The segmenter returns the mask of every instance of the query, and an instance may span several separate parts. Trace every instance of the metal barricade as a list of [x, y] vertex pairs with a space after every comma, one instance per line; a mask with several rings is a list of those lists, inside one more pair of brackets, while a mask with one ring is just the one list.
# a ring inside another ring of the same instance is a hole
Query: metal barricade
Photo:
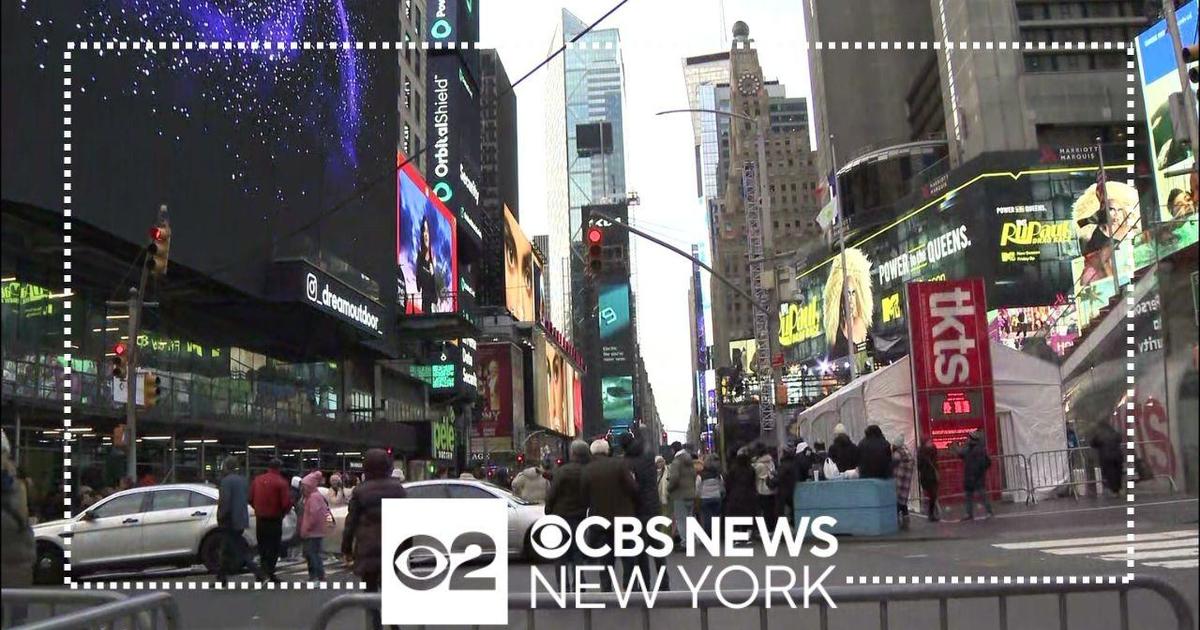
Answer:
[[[1068, 596], [1092, 593], [1116, 593], [1122, 630], [1130, 629], [1129, 596], [1131, 592], [1144, 591], [1156, 594], [1166, 601], [1174, 626], [1157, 626], [1179, 630], [1193, 630], [1194, 618], [1190, 605], [1178, 590], [1159, 578], [1139, 577], [1131, 582], [1103, 583], [1099, 581], [1055, 584], [1001, 583], [880, 585], [827, 587], [827, 592], [837, 608], [815, 603], [821, 630], [829, 630], [831, 619], [848, 614], [846, 604], [874, 604], [878, 609], [878, 629], [887, 630], [892, 618], [889, 605], [901, 602], [929, 603], [937, 606], [938, 629], [977, 628], [983, 621], [976, 615], [965, 615], [961, 625], [950, 626], [950, 603], [965, 600], [996, 599], [996, 619], [1001, 630], [1010, 629], [1009, 609], [1015, 599], [1057, 596], [1054, 608], [1058, 624], [1041, 626], [1070, 630]], [[614, 593], [596, 594], [588, 597], [587, 602], [604, 603], [605, 609], [581, 608], [563, 611], [549, 594], [539, 593], [534, 603], [528, 594], [509, 594], [510, 627], [538, 630], [536, 613], [570, 612], [583, 615], [582, 628], [592, 628], [595, 612], [622, 615], [623, 627], [651, 628], [651, 611], [665, 609], [698, 609], [700, 617], [699, 630], [720, 627], [710, 624], [711, 612], [725, 608], [715, 591], [698, 592], [693, 605], [693, 595], [686, 590], [659, 593], [652, 609], [638, 605], [616, 611], [608, 606], [620, 605]], [[738, 626], [768, 630], [768, 610], [804, 600], [804, 590], [799, 588], [788, 591], [731, 591], [723, 593], [726, 601], [746, 602], [758, 610], [757, 623]], [[360, 593], [339, 596], [325, 604], [312, 625], [311, 630], [325, 630], [336, 615], [349, 609], [359, 609], [369, 614], [380, 611], [381, 595]], [[560, 620], [545, 627], [562, 627]], [[868, 627], [856, 622], [855, 627], [864, 630]], [[792, 624], [775, 624], [779, 627], [796, 627]]]
[[[986, 474], [987, 488], [998, 488], [1002, 494], [1010, 497], [1015, 502], [1022, 502], [1028, 505], [1034, 501], [1028, 461], [1024, 455], [1018, 453], [991, 456], [992, 463]], [[962, 482], [963, 459], [956, 457], [948, 457], [938, 460], [939, 484], [938, 500], [951, 499], [960, 500], [966, 497]]]
[[1089, 447], [1078, 447], [1035, 452], [1028, 457], [1031, 488], [1034, 492], [1041, 490], [1055, 490], [1066, 489], [1076, 500], [1080, 493], [1078, 487], [1099, 482], [1092, 472], [1097, 465], [1093, 449]]
[[[179, 613], [177, 604], [171, 594], [163, 592], [129, 596], [112, 592], [63, 589], [3, 589], [0, 594], [3, 605], [3, 615], [7, 622], [17, 611], [27, 615], [34, 607], [46, 609], [49, 616], [35, 621], [18, 620], [11, 630], [69, 630], [96, 629], [115, 630], [122, 628], [141, 630], [154, 630], [161, 628], [172, 630], [179, 628]], [[65, 612], [59, 612], [64, 608], [72, 608]]]

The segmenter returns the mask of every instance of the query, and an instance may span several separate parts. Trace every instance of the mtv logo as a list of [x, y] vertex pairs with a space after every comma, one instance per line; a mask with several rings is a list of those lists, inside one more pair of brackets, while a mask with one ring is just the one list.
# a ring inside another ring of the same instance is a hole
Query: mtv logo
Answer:
[[1001, 252], [1001, 262], [1016, 262], [1016, 252]]

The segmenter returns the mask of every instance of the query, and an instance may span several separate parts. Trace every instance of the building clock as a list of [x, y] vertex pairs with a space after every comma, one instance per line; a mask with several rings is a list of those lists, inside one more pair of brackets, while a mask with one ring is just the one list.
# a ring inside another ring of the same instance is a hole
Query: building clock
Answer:
[[746, 96], [751, 96], [757, 94], [761, 87], [761, 81], [757, 75], [751, 72], [745, 72], [740, 77], [738, 83], [738, 88], [741, 93]]

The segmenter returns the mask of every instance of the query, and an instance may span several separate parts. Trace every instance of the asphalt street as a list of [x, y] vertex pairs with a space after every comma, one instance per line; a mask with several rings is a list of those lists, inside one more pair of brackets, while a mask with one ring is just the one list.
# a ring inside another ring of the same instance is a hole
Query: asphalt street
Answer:
[[[678, 552], [669, 559], [675, 589], [684, 588], [677, 574], [681, 566], [695, 576], [711, 565], [710, 583], [721, 567], [741, 563], [761, 578], [767, 565], [789, 565], [800, 573], [807, 564], [814, 579], [830, 565], [835, 568], [824, 584], [832, 586], [914, 578], [962, 578], [1084, 576], [1125, 576], [1126, 505], [1118, 501], [1085, 500], [1046, 501], [1035, 508], [1000, 510], [995, 518], [970, 522], [916, 523], [905, 535], [885, 540], [842, 538], [836, 556], [825, 561], [806, 554], [799, 558], [762, 557], [730, 559], [688, 558]], [[301, 584], [287, 584], [285, 590], [208, 590], [203, 583], [212, 579], [197, 569], [94, 576], [82, 580], [99, 589], [116, 585], [121, 592], [133, 592], [137, 581], [168, 581], [182, 611], [185, 629], [308, 628], [322, 604], [346, 591], [341, 588], [310, 589]], [[1196, 611], [1199, 582], [1197, 567], [1197, 500], [1166, 496], [1136, 505], [1137, 576], [1157, 576], [1177, 588]], [[1120, 628], [1116, 593], [1071, 595], [1065, 608], [1070, 628]], [[1006, 607], [1010, 628], [1056, 628], [1060, 617], [1056, 596], [1040, 595], [1011, 600]], [[983, 630], [1000, 627], [997, 599], [972, 599], [949, 602], [950, 627]], [[1134, 592], [1129, 599], [1133, 628], [1168, 628], [1172, 622], [1166, 604], [1154, 594]], [[889, 628], [937, 628], [937, 601], [889, 604]], [[876, 605], [848, 605], [829, 611], [830, 628], [879, 628], [880, 612]], [[775, 609], [766, 612], [767, 628], [818, 627], [818, 610]], [[760, 620], [757, 608], [712, 611], [708, 628], [755, 628]], [[657, 609], [650, 612], [652, 628], [700, 628], [698, 611]], [[628, 630], [631, 623], [641, 623], [639, 610], [606, 610], [595, 613], [591, 628]], [[539, 611], [534, 618], [537, 628], [582, 627], [582, 613], [575, 611]], [[529, 593], [531, 569], [529, 564], [514, 562], [509, 567], [509, 592]], [[336, 617], [328, 628], [342, 630], [363, 627], [363, 614], [350, 610]], [[307, 580], [303, 562], [292, 562], [282, 566], [279, 576], [286, 582]], [[327, 579], [332, 582], [353, 581], [353, 576], [335, 559], [327, 562]], [[726, 575], [723, 589], [750, 588], [750, 576], [736, 572]], [[527, 628], [525, 613], [510, 616], [511, 628]], [[553, 567], [541, 567], [549, 575]]]

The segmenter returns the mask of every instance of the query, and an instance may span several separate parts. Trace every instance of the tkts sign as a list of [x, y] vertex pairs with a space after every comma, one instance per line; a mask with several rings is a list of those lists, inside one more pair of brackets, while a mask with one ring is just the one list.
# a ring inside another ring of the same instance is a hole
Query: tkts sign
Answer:
[[992, 370], [987, 325], [984, 282], [980, 277], [961, 280], [908, 283], [907, 290], [914, 400], [920, 438], [931, 438], [940, 449], [957, 442], [964, 442], [972, 431], [983, 430], [990, 454], [998, 453], [998, 430], [996, 420]]

